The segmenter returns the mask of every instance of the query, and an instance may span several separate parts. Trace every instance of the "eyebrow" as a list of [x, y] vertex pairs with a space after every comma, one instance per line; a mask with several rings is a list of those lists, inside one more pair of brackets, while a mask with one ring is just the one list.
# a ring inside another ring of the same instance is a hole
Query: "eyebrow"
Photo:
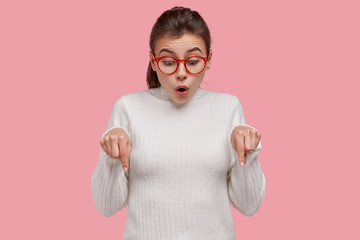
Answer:
[[[161, 52], [166, 52], [174, 54], [174, 52], [169, 49], [165, 48], [163, 48], [159, 53], [160, 56]], [[200, 53], [202, 53], [200, 49], [198, 47], [194, 47], [194, 48], [188, 50], [187, 53], [194, 51], [200, 51]]]

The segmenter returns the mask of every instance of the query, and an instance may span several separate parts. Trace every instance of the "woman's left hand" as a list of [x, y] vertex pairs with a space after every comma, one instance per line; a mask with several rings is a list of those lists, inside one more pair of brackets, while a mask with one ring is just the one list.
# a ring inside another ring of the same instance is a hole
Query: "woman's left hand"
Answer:
[[231, 142], [233, 147], [238, 154], [238, 156], [239, 162], [241, 166], [244, 166], [246, 162], [246, 154], [247, 152], [255, 150], [260, 141], [261, 137], [261, 134], [253, 128], [242, 125], [240, 126], [235, 127], [231, 135]]

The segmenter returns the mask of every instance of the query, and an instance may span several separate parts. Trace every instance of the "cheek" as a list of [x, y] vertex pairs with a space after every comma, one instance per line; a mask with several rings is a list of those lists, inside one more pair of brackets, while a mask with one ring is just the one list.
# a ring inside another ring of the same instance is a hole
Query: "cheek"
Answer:
[[171, 76], [168, 76], [164, 74], [160, 73], [157, 72], [157, 74], [159, 81], [161, 84], [162, 85], [167, 85], [169, 84], [171, 80]]
[[204, 73], [206, 72], [204, 72], [200, 74], [195, 76], [195, 80], [198, 81], [202, 81], [204, 77]]

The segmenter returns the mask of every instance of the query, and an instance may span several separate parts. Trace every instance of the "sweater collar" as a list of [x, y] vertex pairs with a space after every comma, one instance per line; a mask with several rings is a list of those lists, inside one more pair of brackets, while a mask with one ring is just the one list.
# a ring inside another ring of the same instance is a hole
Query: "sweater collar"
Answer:
[[[157, 88], [152, 88], [150, 89], [152, 94], [156, 96], [169, 101], [174, 101], [171, 98], [162, 86], [161, 86]], [[193, 97], [190, 100], [190, 101], [201, 98], [206, 92], [206, 90], [199, 88], [198, 88], [195, 93]]]

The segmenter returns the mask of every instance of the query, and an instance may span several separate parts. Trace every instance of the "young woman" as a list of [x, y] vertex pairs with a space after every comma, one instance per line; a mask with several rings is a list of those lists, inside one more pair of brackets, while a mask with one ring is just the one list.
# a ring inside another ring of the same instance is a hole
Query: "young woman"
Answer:
[[236, 209], [246, 216], [252, 216], [259, 208], [264, 198], [266, 181], [257, 156], [261, 149], [260, 134], [256, 129], [246, 124], [241, 104], [236, 96], [226, 93], [217, 93], [200, 88], [206, 71], [210, 67], [212, 52], [210, 48], [211, 38], [207, 25], [198, 12], [182, 7], [174, 7], [161, 15], [153, 27], [150, 38], [149, 64], [147, 82], [149, 89], [124, 95], [115, 102], [107, 128], [100, 140], [100, 157], [92, 178], [92, 192], [96, 207], [103, 216], [110, 217], [128, 205], [128, 210], [123, 239], [160, 239], [236, 239], [229, 202]]

